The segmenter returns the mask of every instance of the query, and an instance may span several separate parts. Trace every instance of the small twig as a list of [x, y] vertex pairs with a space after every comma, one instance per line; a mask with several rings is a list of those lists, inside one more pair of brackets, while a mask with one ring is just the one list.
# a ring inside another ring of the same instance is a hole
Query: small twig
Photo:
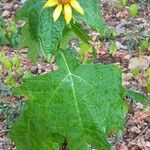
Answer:
[[131, 143], [127, 145], [129, 146], [130, 145], [135, 141], [142, 135], [144, 134], [147, 129], [148, 129], [150, 125], [146, 126], [148, 127], [144, 127], [146, 128], [136, 137], [130, 142]]

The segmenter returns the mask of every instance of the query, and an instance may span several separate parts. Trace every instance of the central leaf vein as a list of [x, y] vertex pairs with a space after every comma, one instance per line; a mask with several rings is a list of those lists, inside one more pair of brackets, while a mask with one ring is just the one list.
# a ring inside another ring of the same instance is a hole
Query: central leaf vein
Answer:
[[82, 128], [83, 126], [83, 122], [81, 117], [80, 112], [77, 101], [75, 89], [73, 80], [72, 75], [72, 73], [71, 73], [66, 59], [63, 53], [61, 51], [61, 55], [63, 59], [67, 69], [69, 77], [70, 77], [71, 85], [72, 90], [74, 99], [75, 101], [75, 105], [77, 109], [77, 111], [80, 117], [79, 118], [82, 124]]

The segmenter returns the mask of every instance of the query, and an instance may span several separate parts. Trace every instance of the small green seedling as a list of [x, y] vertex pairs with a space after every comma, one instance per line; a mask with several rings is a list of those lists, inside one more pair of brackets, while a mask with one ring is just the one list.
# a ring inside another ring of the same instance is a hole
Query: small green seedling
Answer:
[[140, 72], [138, 68], [136, 68], [132, 70], [132, 73], [134, 77], [138, 76]]
[[135, 3], [136, 4], [131, 4], [129, 8], [129, 12], [131, 16], [136, 17], [138, 14], [139, 6]]
[[80, 51], [79, 52], [81, 60], [82, 60], [86, 59], [86, 55], [89, 53], [92, 53], [93, 52], [93, 48], [89, 45], [84, 42], [81, 42], [80, 45]]
[[147, 39], [143, 41], [142, 42], [139, 47], [139, 49], [142, 53], [143, 52], [148, 50], [150, 46], [150, 41], [149, 43], [148, 39]]
[[11, 21], [12, 22], [8, 21], [4, 21], [4, 19], [2, 18], [0, 18], [0, 46], [7, 45], [14, 46], [12, 47], [17, 47], [19, 40], [19, 36], [18, 32], [17, 25], [15, 22]]
[[20, 59], [16, 56], [15, 55], [12, 59], [12, 63], [13, 67], [16, 67], [14, 68], [19, 69], [20, 65]]
[[13, 73], [9, 73], [5, 80], [4, 81], [8, 86], [12, 87], [16, 86], [16, 83], [14, 79], [14, 74]]
[[114, 55], [116, 53], [117, 49], [116, 44], [113, 42], [112, 42], [109, 49], [109, 53], [112, 55]]
[[1, 66], [0, 71], [0, 75], [3, 76], [3, 74], [7, 74], [4, 76], [4, 80], [5, 84], [6, 84], [11, 87], [12, 87], [16, 86], [17, 82], [17, 80], [21, 75], [22, 77], [22, 73], [20, 69], [20, 62], [19, 58], [15, 55], [14, 57], [10, 58], [4, 54], [5, 53], [0, 52], [0, 62]]
[[5, 58], [2, 62], [3, 67], [8, 70], [10, 70], [12, 66], [12, 65], [11, 61], [7, 58], [5, 56]]

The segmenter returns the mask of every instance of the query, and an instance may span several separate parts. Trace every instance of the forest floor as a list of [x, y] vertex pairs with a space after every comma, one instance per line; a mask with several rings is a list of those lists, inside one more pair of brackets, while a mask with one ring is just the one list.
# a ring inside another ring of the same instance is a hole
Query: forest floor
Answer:
[[[108, 38], [101, 38], [99, 34], [91, 30], [87, 31], [92, 38], [92, 43], [96, 50], [97, 56], [96, 56], [98, 61], [105, 64], [114, 63], [120, 65], [123, 71], [123, 75], [122, 79], [125, 86], [129, 88], [142, 93], [145, 95], [150, 96], [150, 75], [146, 74], [150, 73], [150, 46], [148, 47], [141, 46], [143, 41], [150, 41], [150, 5], [149, 0], [130, 0], [126, 7], [122, 8], [112, 0], [102, 0], [102, 7], [104, 18], [108, 26], [112, 28], [115, 32]], [[150, 105], [144, 105], [140, 103], [127, 98], [126, 99], [129, 105], [129, 111], [127, 115], [124, 133], [118, 138], [112, 134], [109, 138], [113, 150], [150, 150]], [[0, 81], [0, 150], [15, 150], [15, 144], [6, 137], [7, 134], [10, 130], [12, 125], [18, 117], [22, 108], [25, 103], [25, 99], [22, 97], [14, 97], [11, 93], [11, 88], [4, 83], [8, 75], [7, 71], [1, 72]], [[52, 71], [57, 69], [53, 60], [48, 65], [44, 60], [40, 59], [36, 65], [31, 62], [27, 57], [27, 49], [16, 50], [13, 46], [9, 46], [7, 44], [0, 47], [0, 52], [2, 52], [10, 59], [16, 55], [18, 55], [21, 63], [19, 67], [19, 71], [25, 74], [31, 73], [32, 74], [44, 74]], [[0, 13], [3, 18], [8, 21], [12, 21], [16, 14], [16, 10], [22, 6], [23, 1], [15, 0], [0, 0]], [[139, 7], [138, 13], [136, 17], [131, 17], [128, 9], [131, 4], [136, 2]], [[21, 82], [17, 75], [14, 80], [19, 84]], [[89, 55], [85, 56], [89, 58]], [[2, 66], [0, 63], [0, 69]], [[21, 25], [20, 21], [18, 24]]]

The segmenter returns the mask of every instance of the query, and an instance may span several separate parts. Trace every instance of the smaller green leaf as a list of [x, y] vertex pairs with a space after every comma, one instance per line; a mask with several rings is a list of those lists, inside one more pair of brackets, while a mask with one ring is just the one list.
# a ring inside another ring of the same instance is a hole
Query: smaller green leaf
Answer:
[[137, 16], [138, 12], [138, 8], [139, 9], [137, 4], [135, 3], [136, 4], [131, 4], [129, 8], [129, 11], [130, 15], [134, 17]]
[[60, 43], [59, 48], [62, 49], [66, 49], [68, 47], [69, 43], [72, 38], [76, 37], [76, 34], [70, 29], [66, 27], [63, 32], [63, 36], [61, 40], [60, 39]]
[[58, 48], [60, 41], [61, 40], [63, 31], [66, 25], [62, 16], [55, 22], [54, 23], [52, 15], [53, 9], [43, 9], [43, 8], [45, 1], [46, 0], [28, 0], [20, 10], [17, 14], [17, 19], [19, 19], [24, 20], [26, 24], [25, 25], [22, 29], [21, 40], [20, 45], [25, 48], [25, 47], [28, 48], [28, 55], [31, 60], [35, 63], [37, 60], [39, 58], [37, 57], [42, 55], [44, 58], [49, 59], [50, 59], [53, 53], [58, 50]]
[[83, 41], [88, 44], [89, 44], [90, 38], [88, 35], [81, 26], [81, 25], [77, 23], [73, 24], [75, 23], [71, 23], [71, 28], [74, 33]]
[[144, 95], [134, 91], [126, 89], [124, 93], [124, 97], [128, 96], [129, 97], [144, 104], [150, 104], [150, 98], [145, 96]]

